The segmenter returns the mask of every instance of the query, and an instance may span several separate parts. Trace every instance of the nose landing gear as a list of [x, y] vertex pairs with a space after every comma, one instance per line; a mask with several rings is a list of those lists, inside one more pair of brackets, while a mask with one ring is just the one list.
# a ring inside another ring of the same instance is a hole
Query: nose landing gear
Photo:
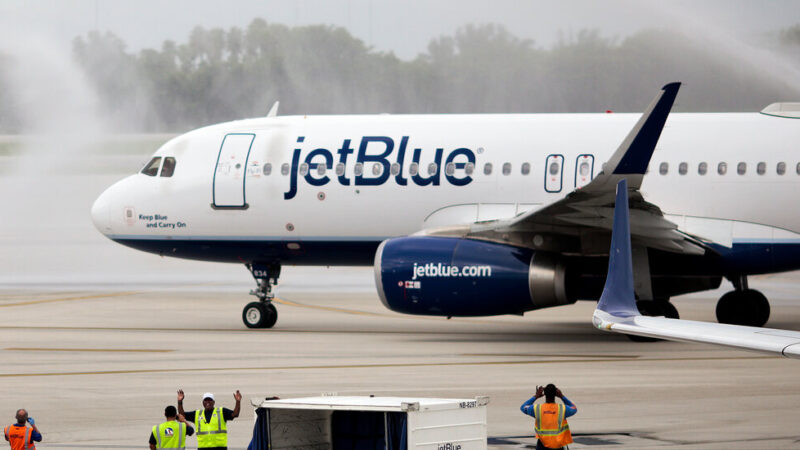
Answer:
[[247, 304], [243, 310], [242, 317], [244, 324], [249, 328], [272, 328], [277, 321], [278, 315], [277, 310], [272, 302], [274, 295], [272, 291], [272, 287], [277, 284], [281, 268], [279, 264], [263, 264], [255, 263], [246, 265], [246, 266], [257, 282], [257, 288], [250, 291], [250, 294], [256, 296], [259, 300]]

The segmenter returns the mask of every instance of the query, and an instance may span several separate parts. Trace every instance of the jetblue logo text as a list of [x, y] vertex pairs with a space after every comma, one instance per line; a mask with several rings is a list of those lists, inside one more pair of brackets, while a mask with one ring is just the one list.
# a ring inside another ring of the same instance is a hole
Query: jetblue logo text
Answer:
[[491, 277], [492, 266], [453, 266], [440, 263], [429, 263], [421, 265], [414, 263], [412, 280], [423, 277]]
[[[463, 186], [472, 182], [472, 177], [466, 173], [467, 164], [474, 166], [476, 161], [475, 153], [468, 148], [454, 148], [445, 156], [445, 148], [438, 148], [430, 150], [434, 152], [433, 159], [436, 169], [431, 173], [420, 165], [423, 149], [417, 148], [409, 149], [409, 137], [404, 135], [396, 145], [395, 139], [385, 136], [363, 136], [355, 149], [351, 139], [344, 139], [340, 148], [334, 151], [324, 148], [318, 148], [304, 153], [303, 148], [294, 148], [290, 169], [290, 189], [284, 193], [284, 200], [292, 199], [297, 195], [298, 181], [301, 177], [311, 186], [322, 186], [328, 184], [335, 178], [338, 183], [345, 186], [377, 186], [385, 184], [391, 177], [400, 186], [408, 185], [409, 181], [418, 186], [439, 186], [442, 182], [442, 173], [445, 181], [453, 186]], [[337, 170], [332, 177], [324, 174], [336, 166], [346, 167], [349, 165], [355, 168], [352, 178], [344, 171]], [[411, 164], [416, 163], [417, 169], [413, 174], [408, 174], [408, 168], [403, 166], [408, 156], [411, 160]], [[296, 139], [298, 144], [305, 142], [305, 137], [301, 136]], [[448, 171], [443, 169], [452, 163], [452, 170]], [[391, 170], [393, 163], [397, 168], [396, 172]], [[355, 153], [355, 161], [349, 157]], [[326, 170], [319, 170], [322, 166]]]
[[459, 450], [462, 448], [460, 444], [446, 443], [444, 444], [438, 444], [437, 446], [437, 450]]

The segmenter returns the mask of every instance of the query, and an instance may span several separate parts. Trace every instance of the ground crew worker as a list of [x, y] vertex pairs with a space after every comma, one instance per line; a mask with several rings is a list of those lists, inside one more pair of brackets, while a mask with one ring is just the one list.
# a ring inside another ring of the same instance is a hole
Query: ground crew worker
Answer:
[[[35, 424], [34, 418], [28, 416], [28, 412], [24, 409], [18, 409], [15, 416], [17, 423], [4, 428], [4, 434], [5, 440], [9, 442], [11, 450], [35, 450], [34, 442], [42, 442], [42, 436]], [[30, 423], [30, 427], [26, 426]]]
[[227, 422], [239, 417], [242, 396], [238, 390], [233, 394], [235, 401], [235, 406], [233, 410], [220, 407], [215, 409], [215, 401], [213, 393], [205, 393], [203, 396], [203, 405], [204, 409], [192, 411], [185, 413], [183, 407], [183, 400], [185, 396], [183, 390], [178, 390], [178, 413], [184, 415], [188, 420], [193, 422], [197, 429], [197, 434], [198, 449], [217, 450], [227, 450]]
[[177, 413], [176, 408], [171, 405], [166, 407], [164, 414], [167, 421], [153, 427], [149, 439], [149, 445], [151, 450], [171, 449], [177, 449], [184, 450], [186, 447], [186, 438], [194, 433], [194, 429], [186, 423], [185, 418]]
[[[576, 406], [562, 394], [560, 390], [553, 384], [549, 384], [545, 387], [537, 386], [536, 394], [520, 406], [522, 412], [535, 418], [535, 431], [538, 438], [536, 450], [547, 449], [560, 449], [573, 442], [566, 418], [574, 415], [577, 411]], [[544, 404], [533, 405], [535, 401], [542, 396], [546, 397]], [[564, 404], [555, 403], [555, 397], [559, 397]]]

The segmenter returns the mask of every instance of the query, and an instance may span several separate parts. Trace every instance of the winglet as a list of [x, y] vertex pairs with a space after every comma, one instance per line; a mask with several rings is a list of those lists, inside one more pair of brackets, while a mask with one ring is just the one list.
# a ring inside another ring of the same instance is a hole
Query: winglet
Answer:
[[276, 117], [277, 115], [279, 105], [279, 101], [276, 101], [271, 108], [268, 113], [266, 117]]
[[611, 173], [618, 175], [633, 174], [644, 174], [646, 170], [681, 85], [681, 82], [673, 82], [664, 86], [661, 93], [653, 100], [637, 123], [608, 162], [608, 167]]
[[630, 234], [627, 180], [623, 178], [617, 185], [611, 245], [609, 256], [609, 267], [604, 289], [598, 304], [597, 309], [617, 317], [628, 317], [640, 315], [635, 302]]

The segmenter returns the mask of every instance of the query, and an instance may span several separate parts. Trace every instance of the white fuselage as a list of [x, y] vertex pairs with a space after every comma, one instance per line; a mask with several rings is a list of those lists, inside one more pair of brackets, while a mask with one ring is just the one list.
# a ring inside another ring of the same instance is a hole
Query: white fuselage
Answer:
[[[521, 212], [550, 204], [591, 180], [633, 127], [640, 114], [523, 114], [517, 115], [444, 115], [294, 116], [242, 120], [199, 129], [170, 140], [153, 156], [176, 159], [172, 177], [133, 175], [110, 187], [96, 202], [92, 214], [99, 230], [114, 240], [140, 240], [267, 241], [279, 243], [324, 241], [377, 242], [388, 237], [407, 235], [429, 228], [511, 217]], [[646, 200], [656, 205], [684, 231], [729, 246], [731, 242], [800, 241], [800, 210], [794, 204], [800, 184], [800, 120], [755, 114], [674, 114], [669, 116], [641, 189]], [[419, 173], [416, 179], [409, 175], [416, 152]], [[341, 162], [345, 171], [340, 177], [335, 171]], [[361, 158], [363, 175], [355, 176]], [[725, 163], [727, 171], [720, 174], [720, 163]], [[707, 165], [704, 175], [698, 171], [701, 164]], [[741, 163], [745, 173], [737, 173]]]

